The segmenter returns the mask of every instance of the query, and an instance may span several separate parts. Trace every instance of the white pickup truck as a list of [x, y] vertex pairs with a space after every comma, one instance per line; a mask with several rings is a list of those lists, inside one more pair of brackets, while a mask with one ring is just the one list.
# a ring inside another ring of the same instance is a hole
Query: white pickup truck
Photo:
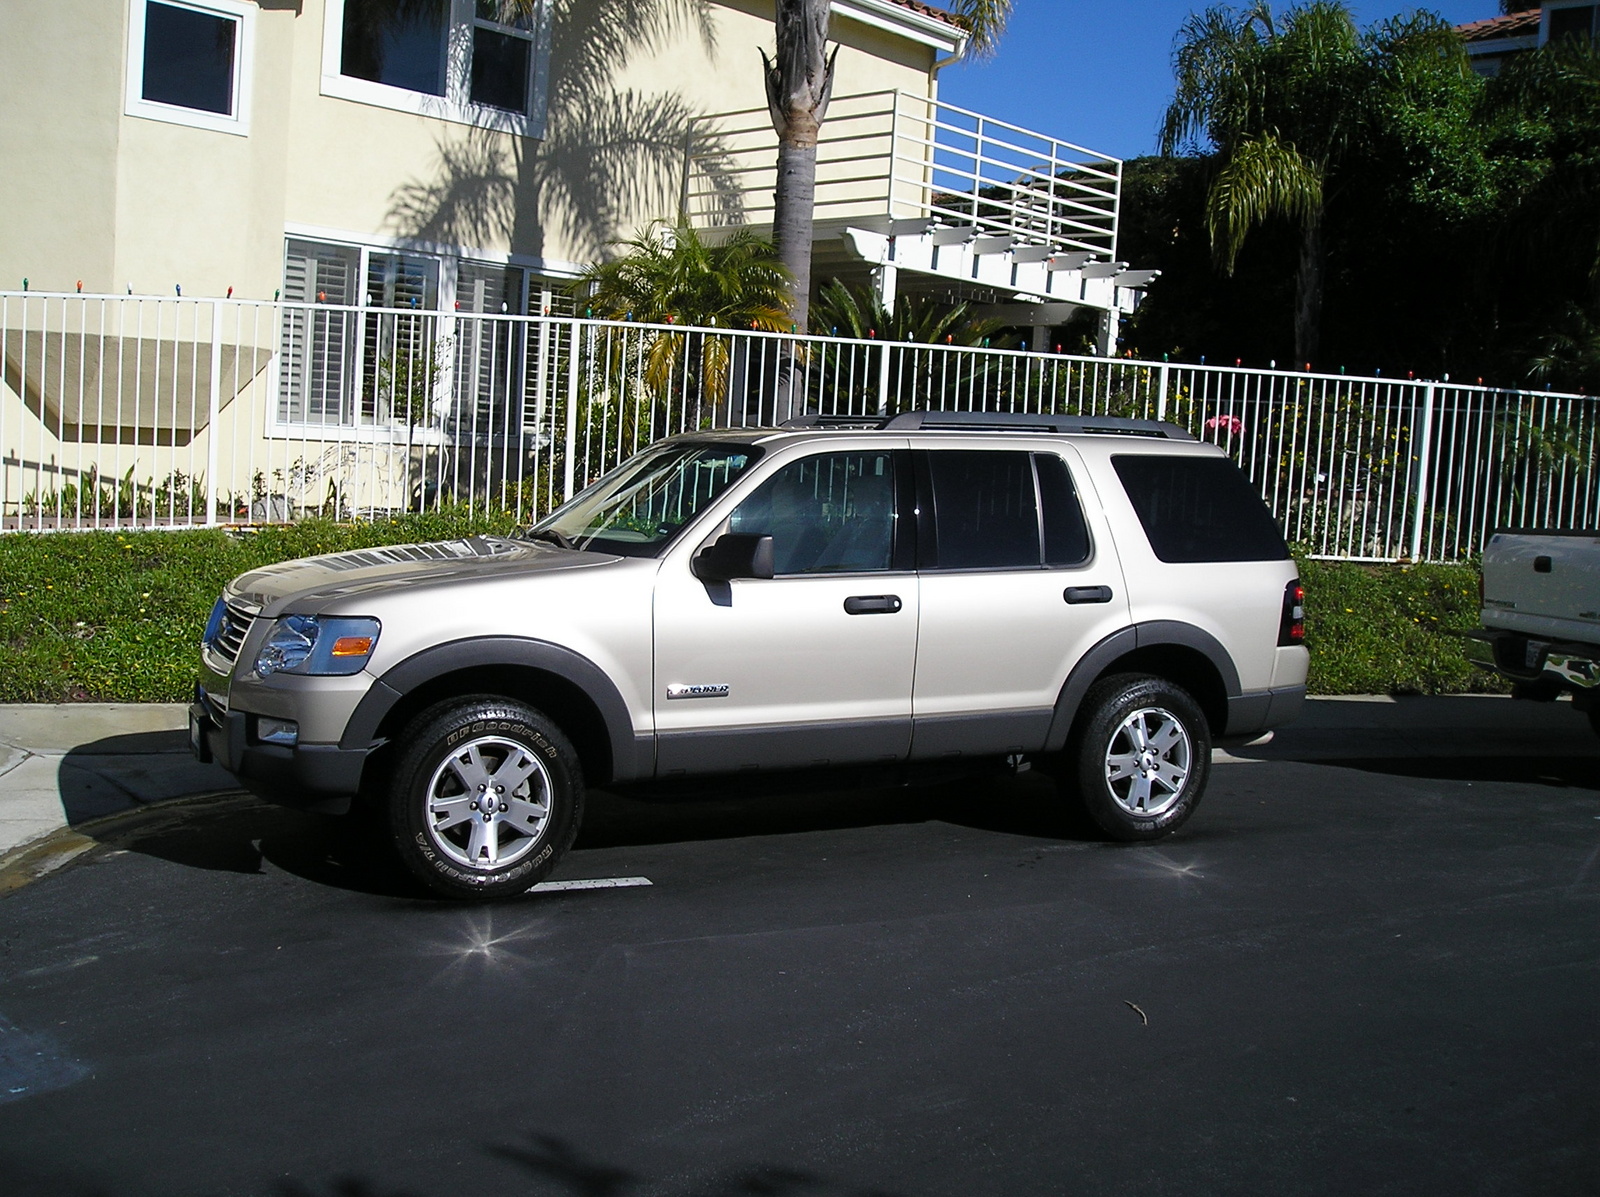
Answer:
[[1600, 530], [1505, 530], [1493, 535], [1483, 554], [1481, 629], [1468, 634], [1467, 657], [1479, 666], [1510, 679], [1516, 696], [1547, 702], [1568, 691], [1600, 734]]

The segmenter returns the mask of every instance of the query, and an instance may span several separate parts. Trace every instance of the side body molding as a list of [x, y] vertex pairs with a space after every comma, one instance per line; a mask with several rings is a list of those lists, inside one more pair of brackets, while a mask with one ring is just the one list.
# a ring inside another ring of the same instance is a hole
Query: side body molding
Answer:
[[1203, 630], [1182, 622], [1159, 620], [1144, 622], [1119, 630], [1099, 642], [1084, 655], [1070, 673], [1060, 693], [1045, 744], [1045, 752], [1057, 752], [1063, 749], [1085, 694], [1102, 672], [1117, 659], [1137, 649], [1168, 645], [1181, 646], [1200, 652], [1216, 668], [1227, 696], [1232, 699], [1241, 693], [1237, 669], [1221, 642]]
[[390, 668], [371, 688], [353, 713], [340, 743], [342, 747], [371, 747], [380, 723], [404, 695], [435, 678], [460, 669], [488, 666], [524, 667], [555, 675], [577, 687], [595, 704], [605, 724], [612, 762], [611, 777], [592, 779], [597, 783], [626, 781], [649, 775], [653, 771], [654, 737], [636, 735], [630, 713], [618, 689], [606, 673], [586, 657], [551, 642], [519, 637], [482, 637], [451, 642], [427, 649]]

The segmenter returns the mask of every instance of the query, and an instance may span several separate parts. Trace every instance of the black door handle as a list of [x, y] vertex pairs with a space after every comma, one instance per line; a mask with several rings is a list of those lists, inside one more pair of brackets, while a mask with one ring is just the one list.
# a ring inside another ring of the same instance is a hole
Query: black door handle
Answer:
[[1069, 604], [1096, 603], [1105, 603], [1111, 601], [1113, 595], [1110, 586], [1083, 586], [1067, 587], [1063, 594], [1064, 600]]
[[846, 598], [843, 605], [846, 613], [852, 615], [878, 613], [896, 613], [902, 609], [902, 600], [897, 595], [874, 595], [872, 596], [854, 596]]

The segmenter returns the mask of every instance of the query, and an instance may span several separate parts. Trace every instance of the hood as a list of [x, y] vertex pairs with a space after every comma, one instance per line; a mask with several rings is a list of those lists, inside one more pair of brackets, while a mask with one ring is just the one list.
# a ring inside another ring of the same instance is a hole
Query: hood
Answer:
[[466, 539], [420, 544], [377, 547], [300, 559], [271, 565], [241, 575], [228, 586], [228, 596], [260, 608], [266, 615], [280, 614], [292, 598], [294, 608], [310, 615], [336, 600], [355, 598], [401, 586], [412, 587], [515, 573], [546, 572], [593, 567], [616, 559], [608, 555], [567, 550], [546, 543], [493, 537], [474, 537]]

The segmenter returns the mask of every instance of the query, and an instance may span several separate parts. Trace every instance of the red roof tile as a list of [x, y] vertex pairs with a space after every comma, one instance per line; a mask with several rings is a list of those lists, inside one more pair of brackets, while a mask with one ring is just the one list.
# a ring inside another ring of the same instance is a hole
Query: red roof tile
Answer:
[[958, 23], [950, 12], [922, 2], [918, 0], [893, 0], [897, 5], [942, 21], [953, 26], [960, 27]]
[[1466, 42], [1477, 42], [1537, 34], [1542, 11], [1536, 8], [1529, 11], [1496, 17], [1456, 26], [1456, 30]]

